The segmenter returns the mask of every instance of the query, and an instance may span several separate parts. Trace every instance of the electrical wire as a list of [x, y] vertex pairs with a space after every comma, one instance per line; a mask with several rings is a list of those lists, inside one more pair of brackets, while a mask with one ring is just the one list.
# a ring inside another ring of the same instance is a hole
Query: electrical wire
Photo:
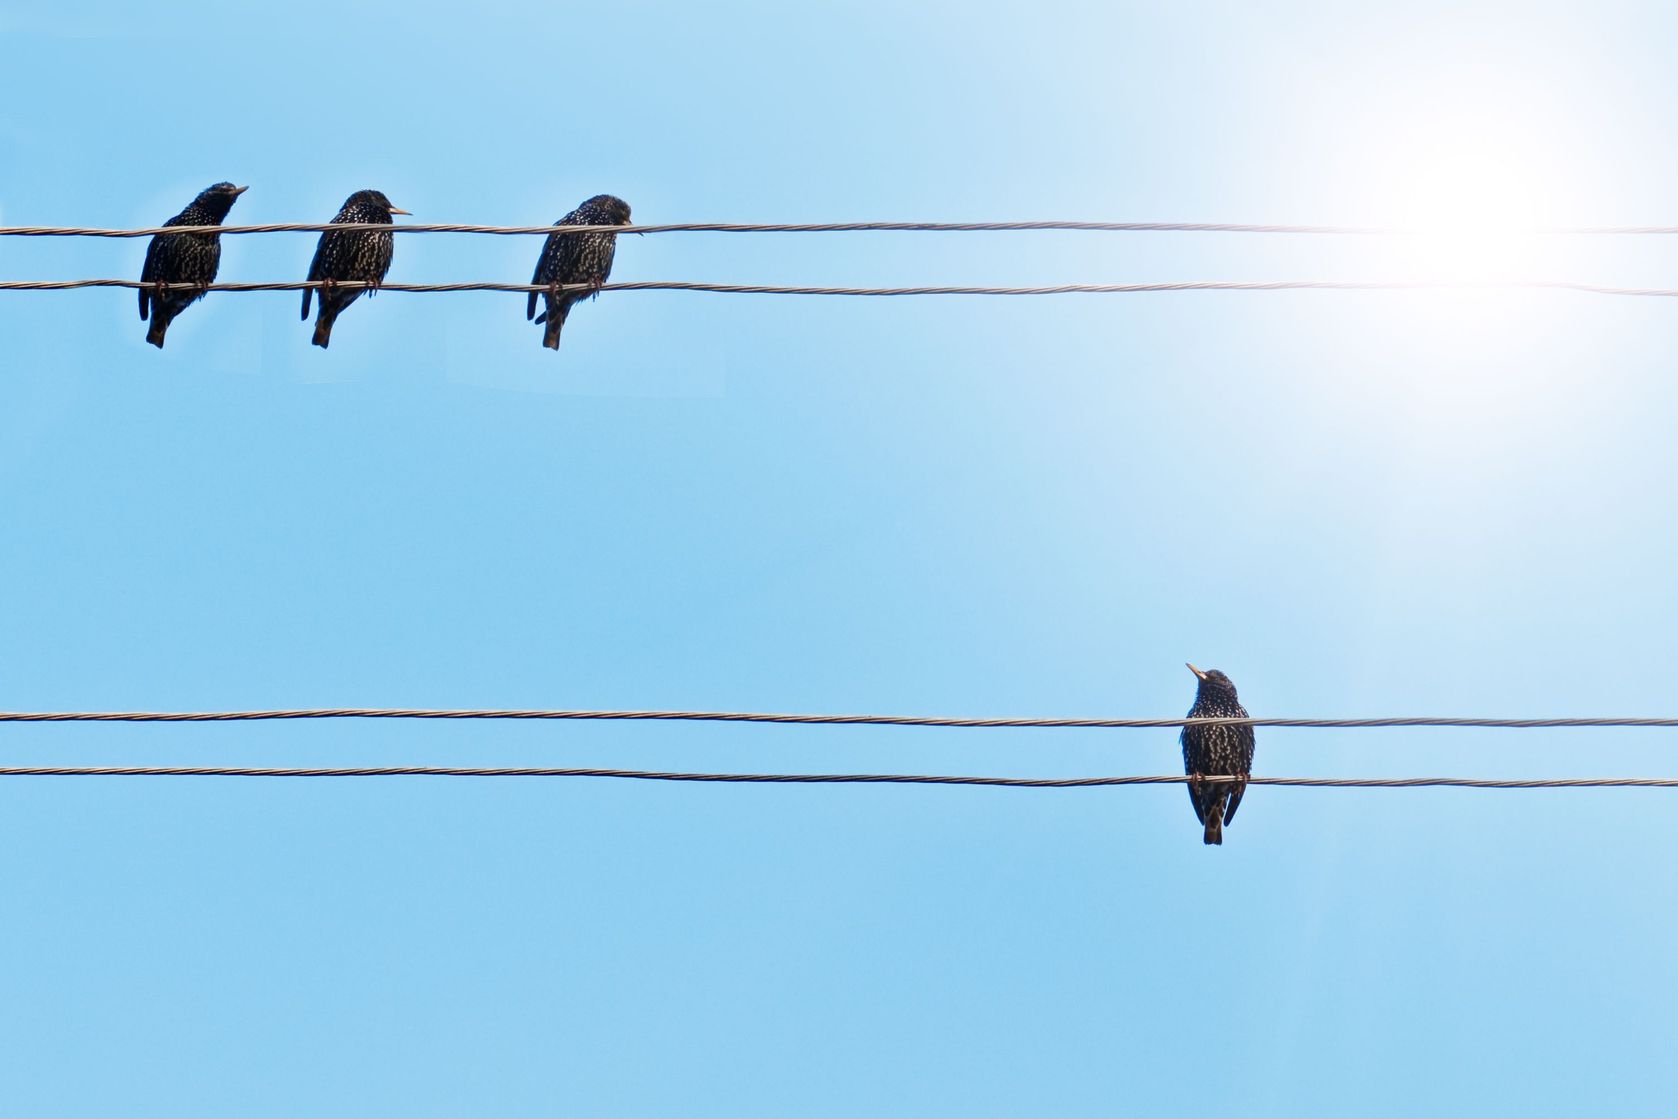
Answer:
[[[763, 784], [874, 784], [974, 786], [1020, 788], [1071, 788], [1198, 783], [1210, 785], [1238, 783], [1237, 777], [1193, 777], [1173, 775], [1058, 778], [1022, 778], [905, 774], [792, 774], [712, 773], [586, 768], [408, 766], [301, 768], [202, 766], [102, 766], [96, 767], [0, 766], [0, 777], [68, 777], [125, 776], [323, 778], [435, 776], [440, 777], [589, 777], [663, 781]], [[1425, 788], [1438, 787], [1488, 789], [1631, 788], [1678, 788], [1678, 778], [1568, 778], [1525, 780], [1442, 777], [1365, 778], [1250, 777], [1246, 784], [1309, 788]]]
[[[1037, 232], [1044, 231], [1279, 234], [1382, 236], [1433, 236], [1443, 232], [1425, 227], [1401, 227], [1213, 222], [1115, 222], [1063, 220], [1034, 221], [924, 222], [893, 221], [818, 223], [687, 223], [638, 225], [564, 226], [564, 233], [608, 232], [625, 234], [710, 233], [947, 232]], [[130, 238], [183, 233], [247, 234], [382, 231], [401, 233], [450, 233], [501, 236], [550, 235], [557, 229], [554, 225], [504, 226], [449, 223], [269, 223], [250, 225], [188, 226], [130, 228], [31, 226], [0, 227], [0, 236]], [[1544, 227], [1500, 232], [1530, 236], [1647, 235], [1678, 235], [1678, 225]]]
[[1331, 729], [1410, 728], [1433, 727], [1523, 729], [1594, 728], [1678, 728], [1678, 717], [1606, 716], [1515, 718], [1440, 716], [1402, 716], [1355, 718], [1048, 718], [1014, 717], [988, 718], [898, 715], [778, 713], [666, 710], [349, 708], [312, 708], [199, 712], [169, 711], [55, 712], [0, 711], [0, 723], [146, 722], [189, 723], [342, 719], [483, 720], [671, 721], [822, 725], [860, 725], [959, 728], [1070, 729], [1172, 729], [1193, 726], [1238, 726]]
[[742, 294], [885, 297], [900, 296], [1041, 296], [1075, 294], [1128, 294], [1153, 292], [1330, 290], [1341, 291], [1412, 290], [1549, 290], [1620, 296], [1678, 297], [1678, 289], [1621, 287], [1565, 281], [1522, 280], [1498, 281], [1197, 281], [1026, 286], [967, 286], [947, 285], [880, 288], [871, 287], [795, 286], [664, 281], [613, 282], [598, 286], [581, 284], [543, 285], [522, 283], [470, 282], [430, 284], [387, 282], [377, 285], [356, 281], [227, 282], [204, 285], [181, 283], [157, 284], [128, 279], [107, 278], [57, 281], [0, 281], [0, 290], [53, 291], [89, 288], [114, 288], [206, 292], [289, 292], [324, 288], [425, 293], [481, 292], [552, 293], [635, 291], [674, 291]]

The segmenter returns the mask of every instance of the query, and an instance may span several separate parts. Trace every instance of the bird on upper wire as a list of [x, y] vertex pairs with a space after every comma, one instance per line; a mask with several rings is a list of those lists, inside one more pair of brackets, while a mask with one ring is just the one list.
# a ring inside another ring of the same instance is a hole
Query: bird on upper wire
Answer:
[[[220, 255], [219, 233], [155, 234], [149, 244], [141, 276], [142, 283], [159, 285], [181, 283], [199, 284], [198, 290], [170, 290], [159, 287], [138, 289], [139, 314], [142, 320], [151, 319], [146, 341], [163, 349], [167, 327], [188, 305], [204, 296], [206, 287], [217, 277]], [[235, 201], [248, 188], [221, 181], [201, 191], [186, 208], [163, 224], [167, 226], [220, 226]]]
[[[1185, 772], [1191, 779], [1187, 786], [1197, 818], [1204, 826], [1203, 842], [1208, 845], [1221, 845], [1223, 826], [1232, 821], [1247, 786], [1254, 755], [1254, 728], [1249, 725], [1200, 725], [1183, 727], [1181, 735]], [[1196, 698], [1187, 718], [1210, 718], [1243, 719], [1250, 717], [1238, 700], [1236, 689], [1229, 677], [1219, 670], [1204, 671], [1190, 664], [1186, 665], [1199, 680]], [[1199, 777], [1238, 777], [1235, 782], [1206, 783]]]
[[[527, 318], [545, 324], [543, 346], [555, 350], [559, 348], [561, 331], [571, 307], [585, 298], [598, 294], [598, 290], [608, 279], [614, 258], [616, 234], [607, 232], [555, 233], [548, 235], [531, 283], [541, 285], [588, 285], [595, 290], [539, 293], [530, 292], [527, 302]], [[590, 198], [557, 222], [555, 227], [628, 225], [630, 221], [630, 206], [618, 197], [602, 194]], [[541, 316], [535, 316], [538, 294], [545, 300], [546, 309]]]
[[[319, 293], [319, 307], [312, 343], [327, 348], [336, 317], [365, 291], [375, 293], [391, 266], [394, 236], [386, 231], [353, 231], [326, 231], [321, 236], [308, 273], [309, 281], [324, 281]], [[393, 206], [381, 191], [363, 190], [350, 195], [330, 224], [392, 224], [392, 215], [411, 213]], [[308, 320], [312, 289], [305, 289], [302, 298], [302, 320]], [[357, 282], [367, 284], [366, 288], [339, 289], [333, 285], [339, 282]]]

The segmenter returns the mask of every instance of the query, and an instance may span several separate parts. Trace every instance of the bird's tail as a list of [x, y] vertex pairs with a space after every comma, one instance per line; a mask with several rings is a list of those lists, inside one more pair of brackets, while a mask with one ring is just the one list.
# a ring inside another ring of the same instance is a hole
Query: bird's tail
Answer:
[[1209, 802], [1205, 807], [1203, 844], [1208, 845], [1221, 845], [1222, 839], [1223, 818], [1225, 809], [1225, 797], [1220, 795], [1209, 798]]
[[146, 338], [146, 341], [160, 349], [164, 347], [165, 336], [170, 320], [160, 304], [155, 306]]
[[557, 301], [549, 304], [549, 308], [539, 321], [545, 321], [543, 344], [546, 348], [555, 350], [559, 349], [561, 333], [569, 308], [566, 304]]
[[332, 329], [337, 314], [329, 310], [323, 300], [317, 317], [312, 340], [312, 344], [324, 348], [328, 348]]

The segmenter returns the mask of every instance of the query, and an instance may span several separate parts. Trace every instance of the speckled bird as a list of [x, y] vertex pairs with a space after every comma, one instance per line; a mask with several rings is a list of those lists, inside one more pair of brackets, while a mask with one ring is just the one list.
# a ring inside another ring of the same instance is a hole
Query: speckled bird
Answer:
[[[393, 234], [382, 231], [326, 231], [320, 238], [308, 275], [310, 281], [345, 281], [371, 284], [368, 288], [336, 289], [328, 285], [319, 289], [319, 308], [312, 343], [327, 348], [335, 318], [364, 292], [374, 293], [390, 268], [393, 254]], [[332, 224], [392, 224], [392, 215], [410, 213], [393, 206], [381, 191], [363, 190], [352, 194], [332, 220]], [[302, 301], [302, 318], [307, 321], [313, 289], [304, 289]]]
[[[169, 324], [186, 308], [205, 294], [203, 288], [215, 280], [219, 268], [220, 246], [218, 233], [156, 234], [150, 241], [140, 279], [147, 284], [190, 283], [200, 285], [200, 290], [160, 290], [153, 288], [138, 288], [139, 313], [142, 320], [151, 319], [146, 341], [162, 349]], [[167, 226], [219, 226], [240, 194], [249, 188], [220, 181], [205, 189], [181, 212], [163, 224]]]
[[[1189, 777], [1234, 776], [1242, 779], [1236, 782], [1211, 784], [1190, 780], [1188, 787], [1195, 812], [1204, 827], [1204, 844], [1222, 844], [1222, 827], [1232, 820], [1244, 793], [1254, 757], [1254, 730], [1252, 726], [1206, 725], [1184, 727], [1181, 736], [1185, 772]], [[1231, 680], [1219, 670], [1202, 671], [1191, 664], [1187, 666], [1199, 680], [1195, 702], [1188, 714], [1189, 718], [1248, 718]]]
[[[530, 293], [527, 303], [527, 318], [545, 324], [543, 346], [558, 350], [563, 324], [571, 307], [597, 291], [608, 280], [615, 252], [616, 233], [555, 233], [548, 236], [532, 280], [533, 285], [591, 285], [595, 292]], [[630, 206], [622, 200], [610, 195], [597, 195], [587, 200], [557, 222], [555, 226], [627, 225], [630, 221]], [[535, 316], [539, 293], [546, 302], [546, 311], [540, 316]]]

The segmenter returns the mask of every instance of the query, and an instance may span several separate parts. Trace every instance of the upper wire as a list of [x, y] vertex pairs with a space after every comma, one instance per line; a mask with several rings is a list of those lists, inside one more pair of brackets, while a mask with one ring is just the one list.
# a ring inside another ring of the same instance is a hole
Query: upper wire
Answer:
[[[513, 236], [600, 232], [650, 234], [698, 232], [715, 233], [940, 232], [1024, 232], [1047, 231], [1274, 234], [1381, 236], [1428, 236], [1439, 232], [1425, 227], [1400, 227], [1210, 222], [1121, 222], [1047, 220], [1039, 221], [923, 222], [892, 221], [807, 223], [687, 223], [603, 226], [501, 226], [452, 223], [270, 223], [249, 225], [148, 227], [130, 229], [93, 227], [23, 226], [0, 227], [0, 236], [130, 238], [183, 233], [247, 234], [382, 231], [405, 233], [451, 233]], [[1678, 225], [1544, 227], [1507, 232], [1534, 236], [1633, 235], [1678, 235]]]
[[816, 725], [861, 725], [960, 728], [1075, 729], [1168, 729], [1195, 726], [1237, 726], [1332, 729], [1444, 727], [1519, 729], [1594, 728], [1678, 728], [1678, 717], [1606, 716], [1515, 718], [1443, 716], [1403, 716], [1356, 718], [1057, 718], [1011, 717], [989, 718], [898, 715], [780, 713], [667, 710], [357, 708], [312, 708], [186, 712], [182, 711], [40, 712], [0, 711], [0, 723], [125, 722], [187, 723], [342, 719], [677, 721]]

